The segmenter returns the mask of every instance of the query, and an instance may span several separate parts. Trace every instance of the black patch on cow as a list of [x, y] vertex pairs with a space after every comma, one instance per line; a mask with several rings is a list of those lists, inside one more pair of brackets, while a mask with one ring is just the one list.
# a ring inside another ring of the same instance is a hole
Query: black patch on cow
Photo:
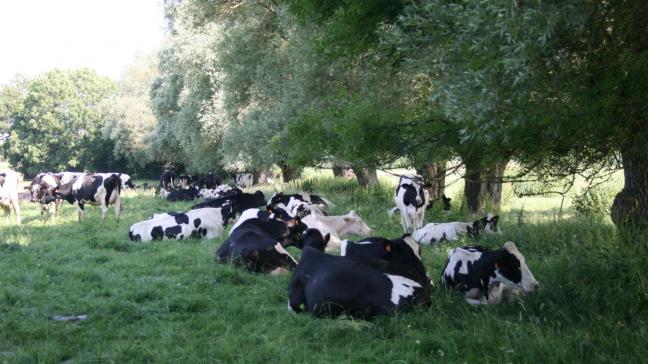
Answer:
[[151, 231], [151, 235], [153, 240], [159, 240], [163, 239], [164, 235], [164, 231], [162, 227], [163, 226], [155, 226]]
[[171, 239], [175, 239], [177, 236], [177, 235], [181, 233], [182, 229], [183, 228], [179, 225], [175, 225], [175, 226], [168, 227], [164, 229], [164, 234], [167, 238]]
[[189, 224], [189, 216], [184, 213], [180, 213], [173, 216], [177, 224]]
[[109, 205], [110, 198], [114, 190], [117, 190], [117, 194], [119, 194], [121, 189], [121, 179], [118, 174], [114, 174], [107, 178], [103, 181], [103, 185], [106, 190], [105, 201], [105, 206]]
[[521, 265], [519, 260], [512, 254], [506, 249], [501, 249], [499, 258], [496, 260], [496, 264], [499, 269], [500, 274], [515, 283], [520, 283], [522, 278], [522, 273], [520, 267]]
[[198, 228], [201, 224], [201, 220], [200, 218], [196, 218], [193, 223], [195, 228]]

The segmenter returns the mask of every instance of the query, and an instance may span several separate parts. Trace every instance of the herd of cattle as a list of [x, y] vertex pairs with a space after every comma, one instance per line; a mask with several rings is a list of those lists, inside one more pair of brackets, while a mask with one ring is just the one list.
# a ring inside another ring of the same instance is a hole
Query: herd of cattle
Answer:
[[[240, 189], [252, 186], [253, 178], [249, 174], [235, 177], [236, 188], [223, 184], [216, 172], [199, 179], [180, 175], [176, 184], [174, 172], [166, 170], [161, 174], [158, 194], [170, 200], [190, 200], [200, 196], [205, 199], [186, 211], [158, 213], [131, 226], [128, 235], [132, 241], [196, 238], [213, 238], [223, 235], [228, 224], [233, 224], [225, 240], [215, 253], [215, 262], [239, 266], [253, 272], [279, 274], [293, 271], [288, 293], [288, 308], [295, 312], [307, 311], [316, 316], [346, 314], [365, 318], [405, 310], [415, 305], [429, 305], [432, 283], [422, 262], [420, 245], [456, 240], [465, 235], [476, 238], [481, 234], [499, 234], [498, 217], [490, 215], [472, 222], [452, 222], [423, 224], [425, 211], [432, 202], [420, 176], [401, 176], [394, 197], [396, 206], [390, 213], [400, 212], [404, 235], [395, 239], [371, 237], [372, 230], [354, 210], [344, 215], [330, 216], [327, 211], [333, 204], [322, 196], [306, 193], [287, 194], [275, 193], [268, 199], [260, 189], [251, 194]], [[441, 286], [463, 292], [465, 300], [472, 304], [499, 303], [506, 293], [535, 292], [539, 286], [516, 245], [509, 241], [496, 251], [476, 245], [450, 249], [441, 277]], [[121, 173], [63, 173], [39, 173], [28, 188], [31, 200], [42, 204], [42, 214], [56, 214], [63, 199], [78, 206], [81, 221], [85, 204], [100, 205], [104, 220], [109, 205], [114, 204], [117, 221], [121, 207], [120, 193], [122, 189], [135, 187], [128, 175]], [[20, 224], [17, 192], [17, 175], [12, 172], [2, 172], [0, 176], [0, 205], [4, 208], [8, 224], [9, 208], [13, 207]], [[300, 260], [294, 259], [287, 250], [288, 245], [302, 250]], [[366, 237], [357, 241], [343, 239], [351, 234]], [[444, 208], [449, 209], [450, 200], [443, 196]]]

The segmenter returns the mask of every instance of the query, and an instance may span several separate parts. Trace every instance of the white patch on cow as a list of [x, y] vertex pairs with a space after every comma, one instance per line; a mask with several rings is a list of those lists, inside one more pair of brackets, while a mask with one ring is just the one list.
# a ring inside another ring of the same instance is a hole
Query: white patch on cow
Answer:
[[458, 261], [462, 262], [458, 273], [464, 274], [468, 274], [468, 263], [471, 263], [479, 259], [482, 255], [482, 253], [477, 251], [471, 251], [461, 248], [456, 248], [448, 252], [448, 262], [445, 270], [443, 275], [453, 276], [455, 267]]
[[21, 224], [20, 213], [20, 209], [18, 195], [18, 175], [12, 171], [1, 171], [5, 175], [3, 184], [0, 188], [0, 206], [4, 210], [5, 218], [5, 224], [9, 225], [10, 221], [11, 208], [13, 209], [17, 226]]
[[400, 301], [401, 297], [406, 298], [411, 296], [414, 294], [415, 288], [423, 287], [416, 282], [410, 279], [400, 276], [395, 275], [385, 274], [390, 280], [392, 282], [391, 301], [394, 305], [398, 305]]
[[240, 217], [232, 227], [230, 231], [229, 235], [244, 222], [251, 219], [258, 218], [258, 215], [261, 210], [257, 208], [252, 208], [246, 210], [242, 212]]
[[298, 264], [297, 260], [287, 251], [284, 248], [280, 243], [277, 243], [275, 246], [275, 250], [281, 254], [287, 255], [295, 264]]
[[340, 242], [340, 256], [346, 256], [347, 247], [349, 242], [348, 239], [345, 239]]
[[412, 235], [414, 240], [422, 244], [430, 244], [434, 242], [437, 243], [443, 240], [454, 241], [459, 239], [463, 235], [467, 234], [468, 228], [472, 226], [472, 223], [460, 222], [448, 222], [446, 223], [428, 223], [422, 228], [415, 231]]

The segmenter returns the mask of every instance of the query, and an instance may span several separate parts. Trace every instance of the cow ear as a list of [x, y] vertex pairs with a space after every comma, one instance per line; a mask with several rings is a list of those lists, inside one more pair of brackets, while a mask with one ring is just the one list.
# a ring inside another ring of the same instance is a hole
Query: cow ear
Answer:
[[328, 243], [330, 239], [330, 233], [328, 233], [324, 236], [324, 240], [325, 244], [329, 244]]

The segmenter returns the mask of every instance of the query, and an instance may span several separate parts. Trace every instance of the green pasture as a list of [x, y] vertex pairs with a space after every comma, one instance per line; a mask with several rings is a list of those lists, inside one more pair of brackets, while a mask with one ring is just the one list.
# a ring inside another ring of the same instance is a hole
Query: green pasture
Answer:
[[[59, 219], [43, 223], [37, 205], [23, 202], [23, 226], [0, 226], [0, 363], [206, 363], [229, 362], [264, 363], [348, 363], [439, 363], [578, 363], [582, 362], [639, 363], [648, 359], [648, 262], [645, 245], [620, 242], [608, 218], [575, 215], [568, 201], [559, 217], [560, 197], [516, 198], [507, 188], [501, 213], [502, 236], [484, 236], [479, 243], [494, 248], [511, 239], [516, 242], [543, 288], [537, 293], [496, 306], [469, 307], [459, 294], [433, 289], [431, 307], [369, 321], [347, 318], [315, 319], [306, 314], [295, 314], [287, 311], [287, 288], [290, 276], [272, 277], [214, 264], [213, 253], [224, 239], [136, 243], [128, 240], [128, 226], [157, 212], [187, 209], [192, 203], [170, 203], [154, 196], [152, 192], [127, 191], [123, 197], [124, 210], [118, 224], [111, 209], [107, 220], [101, 223], [99, 208], [87, 207], [86, 220], [78, 224], [76, 208], [66, 204]], [[301, 181], [285, 186], [262, 186], [263, 191], [309, 189], [325, 196], [337, 205], [331, 211], [337, 215], [354, 208], [374, 230], [376, 236], [397, 237], [403, 233], [398, 218], [388, 219], [386, 210], [392, 206], [392, 180], [384, 176], [381, 186], [363, 191], [356, 183], [309, 172]], [[435, 247], [423, 246], [423, 257], [429, 276], [439, 277], [448, 247], [474, 243], [467, 240]], [[451, 213], [443, 213], [438, 205], [426, 215], [426, 221], [470, 220], [474, 218], [459, 210], [461, 185], [457, 183], [447, 189], [454, 203]], [[87, 319], [76, 322], [51, 320], [54, 315], [87, 315]], [[300, 251], [289, 248], [298, 257]]]

